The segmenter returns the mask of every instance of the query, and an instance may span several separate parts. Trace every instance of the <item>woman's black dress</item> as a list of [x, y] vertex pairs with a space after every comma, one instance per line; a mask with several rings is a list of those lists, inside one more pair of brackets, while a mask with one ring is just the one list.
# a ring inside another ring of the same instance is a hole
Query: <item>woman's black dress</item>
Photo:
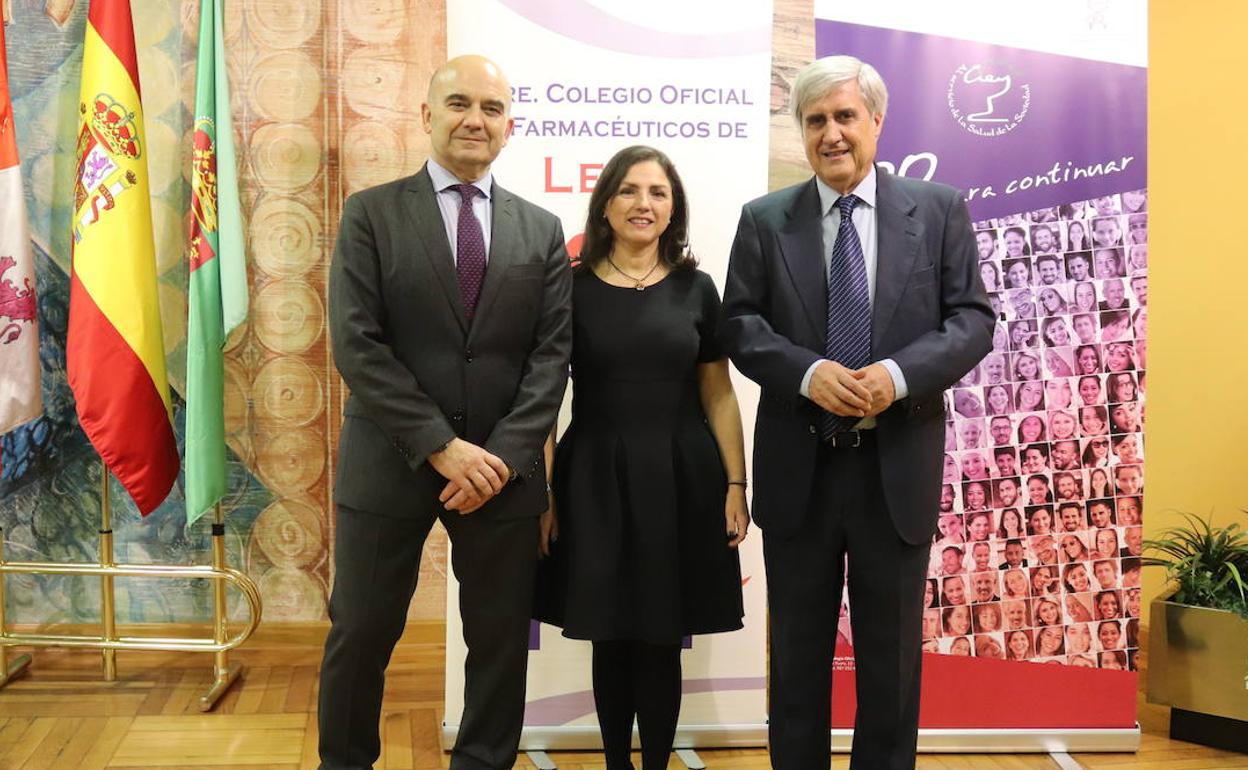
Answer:
[[729, 547], [724, 512], [727, 480], [717, 445], [702, 408], [697, 379], [697, 364], [723, 359], [715, 337], [720, 301], [711, 277], [695, 269], [678, 269], [643, 291], [609, 285], [584, 266], [576, 270], [573, 284], [572, 421], [556, 450], [552, 481], [560, 532], [552, 554], [540, 566], [535, 617], [563, 628], [566, 637], [595, 640], [638, 640], [658, 644], [674, 644], [687, 635], [733, 630], [742, 627], [743, 606], [738, 551]]

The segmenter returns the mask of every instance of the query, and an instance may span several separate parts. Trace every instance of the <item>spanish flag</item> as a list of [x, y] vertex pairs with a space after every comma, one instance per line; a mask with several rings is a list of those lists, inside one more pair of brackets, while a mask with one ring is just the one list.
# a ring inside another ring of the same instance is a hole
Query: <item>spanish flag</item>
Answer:
[[177, 477], [179, 465], [164, 356], [147, 173], [147, 146], [144, 135], [137, 61], [129, 0], [91, 0], [86, 28], [80, 94], [74, 212], [72, 218], [73, 253], [67, 352], [68, 381], [75, 396], [80, 424], [106, 465], [128, 491], [142, 514], [148, 514], [163, 502]]

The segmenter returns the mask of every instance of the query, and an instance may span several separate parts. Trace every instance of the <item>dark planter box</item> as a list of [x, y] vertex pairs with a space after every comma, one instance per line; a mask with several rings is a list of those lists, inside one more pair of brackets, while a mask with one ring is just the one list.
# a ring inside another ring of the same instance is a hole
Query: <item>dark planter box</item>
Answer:
[[1248, 754], [1248, 722], [1179, 709], [1171, 708], [1170, 737], [1173, 739]]

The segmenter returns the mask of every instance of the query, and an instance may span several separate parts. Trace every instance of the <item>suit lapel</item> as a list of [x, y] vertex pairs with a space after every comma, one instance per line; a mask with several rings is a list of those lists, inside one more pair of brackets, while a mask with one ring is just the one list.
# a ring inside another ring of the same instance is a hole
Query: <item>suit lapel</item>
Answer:
[[822, 341], [827, 338], [827, 278], [824, 266], [820, 201], [813, 177], [796, 195], [791, 206], [786, 212], [788, 224], [778, 235], [783, 259], [808, 318], [814, 339]]
[[426, 167], [409, 179], [407, 203], [419, 239], [426, 255], [462, 331], [466, 334], [468, 330], [467, 316], [464, 309], [453, 257], [431, 180]]
[[489, 253], [483, 285], [469, 335], [471, 339], [482, 317], [487, 315], [503, 286], [507, 269], [516, 259], [515, 245], [520, 242], [518, 223], [516, 219], [516, 204], [513, 196], [495, 183], [492, 192], [492, 215]]
[[896, 183], [890, 174], [882, 170], [877, 170], [877, 255], [874, 303], [872, 317], [873, 359], [883, 355], [878, 344], [885, 338], [884, 332], [890, 322], [914, 267], [919, 245], [919, 227], [913, 216], [916, 204]]

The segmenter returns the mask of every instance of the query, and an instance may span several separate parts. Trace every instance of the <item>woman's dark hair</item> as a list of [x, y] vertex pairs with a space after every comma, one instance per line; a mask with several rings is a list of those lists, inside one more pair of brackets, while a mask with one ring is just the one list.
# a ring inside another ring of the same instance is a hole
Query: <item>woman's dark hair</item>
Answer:
[[1031, 251], [1028, 235], [1025, 229], [1021, 227], [1013, 226], [1005, 229], [1003, 233], [1003, 240], [1005, 235], [1013, 233], [1019, 236], [1023, 242], [1023, 246], [1022, 255], [1030, 257]]
[[[1078, 220], [1071, 220], [1068, 225], [1068, 249], [1071, 251], [1083, 250], [1087, 248], [1090, 242], [1088, 233], [1088, 229], [1082, 221]], [[1070, 229], [1076, 225], [1080, 228], [1081, 234], [1080, 236], [1081, 240], [1077, 247], [1069, 238]]]
[[1001, 612], [998, 604], [994, 603], [982, 603], [974, 606], [972, 615], [973, 627], [977, 633], [989, 633], [983, 630], [983, 616], [991, 613], [996, 616], [998, 630], [1001, 624]]
[[1064, 326], [1064, 319], [1060, 316], [1051, 316], [1043, 319], [1042, 324], [1042, 335], [1046, 343], [1053, 345], [1048, 336], [1049, 331], [1054, 327], [1060, 325]]
[[[1086, 573], [1087, 567], [1084, 562], [1074, 561], [1066, 564], [1062, 572], [1062, 578], [1063, 584], [1069, 593], [1076, 593], [1077, 591], [1070, 582], [1070, 575], [1076, 567], [1083, 567]], [[1081, 547], [1083, 545], [1082, 540], [1080, 540]], [[1086, 554], [1086, 545], [1084, 549]]]
[[1098, 666], [1104, 669], [1103, 662], [1103, 657], [1108, 654], [1111, 657], [1125, 670], [1127, 666], [1127, 660], [1125, 651], [1121, 650], [1104, 650], [1098, 654]]
[[1096, 358], [1097, 368], [1098, 372], [1102, 367], [1102, 361], [1100, 353], [1095, 344], [1086, 344], [1076, 347], [1075, 354], [1076, 365], [1078, 366], [1078, 360], [1084, 350], [1087, 349], [1091, 350]]
[[953, 633], [949, 626], [949, 620], [957, 609], [962, 608], [967, 610], [968, 626], [972, 621], [970, 607], [966, 605], [954, 605], [944, 607], [941, 612], [943, 630], [947, 633]]
[[[991, 511], [985, 510], [977, 510], [965, 513], [965, 525], [968, 531], [973, 520], [980, 518], [987, 518], [991, 524], [992, 519], [992, 515]], [[983, 488], [983, 483], [975, 480], [964, 485], [967, 489], [972, 484], [978, 484]]]
[[[1007, 539], [1007, 532], [1004, 522], [1007, 513], [1012, 513], [1017, 521], [1020, 533], [1025, 529], [1025, 523], [1019, 511], [1015, 508], [1006, 508], [1001, 513], [997, 535], [998, 539]], [[1017, 542], [1016, 540], [1010, 540], [1007, 544]], [[1017, 479], [1014, 480], [1017, 485]]]
[[1085, 468], [1093, 468], [1096, 460], [1094, 451], [1092, 446], [1093, 442], [1100, 441], [1105, 441], [1107, 449], [1109, 445], [1109, 435], [1102, 434], [1090, 437], [1082, 453], [1082, 462]]
[[1124, 401], [1121, 394], [1122, 382], [1129, 382], [1133, 388], [1137, 387], [1134, 377], [1129, 371], [1111, 373], [1108, 378], [1108, 390], [1113, 402], [1120, 402]]
[[1130, 323], [1131, 319], [1128, 310], [1108, 310], [1106, 311], [1100, 311], [1099, 318], [1100, 325], [1102, 329], [1105, 327], [1117, 322], [1125, 322]]
[[672, 213], [668, 228], [660, 235], [658, 251], [660, 258], [673, 269], [691, 269], [697, 266], [697, 261], [688, 248], [688, 206], [684, 186], [671, 160], [663, 152], [648, 146], [636, 145], [620, 150], [609, 160], [598, 179], [590, 199], [579, 260], [583, 264], [591, 266], [610, 256], [614, 240], [614, 234], [605, 214], [607, 204], [618, 192], [629, 170], [636, 164], [649, 161], [655, 162], [663, 169], [672, 187]]
[[1027, 640], [1028, 648], [1022, 659], [1026, 659], [1033, 651], [1031, 635], [1025, 629], [1015, 629], [1005, 633], [1006, 653], [1007, 657], [1012, 657], [1014, 654], [1010, 646], [1010, 641], [1015, 635], [1020, 634]]
[[1026, 441], [1046, 441], [1047, 429], [1042, 419], [1035, 415], [1029, 415], [1021, 420], [1018, 427], [1017, 435], [1020, 444], [1024, 443], [1023, 434], [1023, 423], [1029, 419], [1034, 418], [1040, 422], [1040, 432], [1038, 437]]
[[1094, 601], [1093, 603], [1099, 614], [1099, 605], [1100, 601], [1104, 596], [1109, 595], [1114, 598], [1120, 612], [1121, 614], [1122, 603], [1118, 591], [1111, 589], [1097, 591], [1094, 596]]

